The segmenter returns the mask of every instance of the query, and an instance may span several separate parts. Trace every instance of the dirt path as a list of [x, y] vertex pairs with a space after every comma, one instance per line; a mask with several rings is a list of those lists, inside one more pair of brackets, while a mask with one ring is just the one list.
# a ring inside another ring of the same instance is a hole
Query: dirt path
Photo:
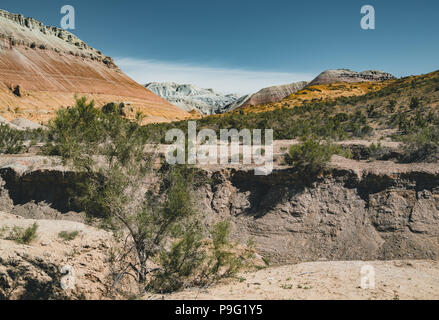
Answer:
[[[240, 275], [241, 279], [218, 285], [206, 290], [198, 289], [191, 289], [167, 296], [164, 299], [196, 299], [205, 300], [228, 299], [295, 299], [360, 299], [364, 300], [371, 299], [439, 299], [439, 261], [418, 261], [382, 261], [364, 262], [360, 261], [314, 262], [276, 267], [266, 269]], [[366, 265], [373, 266], [375, 273], [375, 289], [361, 289], [361, 268]]]

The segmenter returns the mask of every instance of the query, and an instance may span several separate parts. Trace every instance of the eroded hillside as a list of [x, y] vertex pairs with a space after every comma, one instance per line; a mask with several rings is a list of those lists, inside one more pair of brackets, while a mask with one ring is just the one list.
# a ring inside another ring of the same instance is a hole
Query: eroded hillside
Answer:
[[0, 15], [0, 114], [9, 120], [23, 118], [44, 123], [53, 118], [57, 109], [70, 106], [74, 103], [75, 94], [84, 95], [94, 99], [98, 107], [110, 102], [123, 102], [129, 106], [126, 111], [127, 115], [134, 118], [137, 112], [141, 112], [147, 117], [146, 122], [157, 122], [184, 119], [190, 115], [186, 112], [154, 94], [128, 77], [116, 66], [111, 58], [92, 48], [70, 33], [57, 28], [44, 26], [41, 22], [1, 10]]

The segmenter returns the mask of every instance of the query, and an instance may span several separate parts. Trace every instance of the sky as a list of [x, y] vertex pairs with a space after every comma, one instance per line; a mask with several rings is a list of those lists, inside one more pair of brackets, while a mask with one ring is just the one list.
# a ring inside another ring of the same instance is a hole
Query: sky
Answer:
[[[398, 77], [426, 73], [439, 69], [439, 0], [330, 0], [297, 1], [293, 0], [223, 0], [219, 1], [205, 0], [144, 0], [140, 1], [122, 0], [1, 0], [0, 8], [12, 12], [35, 18], [49, 25], [60, 26], [62, 16], [60, 12], [62, 5], [72, 5], [75, 9], [75, 30], [69, 30], [88, 44], [114, 58], [120, 68], [139, 83], [170, 81], [182, 83], [191, 83], [204, 88], [212, 88], [225, 93], [251, 93], [264, 87], [304, 80], [310, 80], [326, 69], [346, 68], [358, 71], [373, 69], [389, 72]], [[362, 5], [372, 5], [375, 10], [375, 30], [363, 30], [359, 24], [364, 15], [360, 12]]]

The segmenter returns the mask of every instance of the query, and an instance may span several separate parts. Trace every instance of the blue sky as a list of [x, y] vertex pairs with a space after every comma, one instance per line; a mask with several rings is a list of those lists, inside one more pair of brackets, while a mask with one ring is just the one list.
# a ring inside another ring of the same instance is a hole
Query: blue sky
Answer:
[[[439, 69], [439, 0], [419, 0], [415, 1], [399, 0], [315, 0], [311, 1], [279, 0], [229, 0], [213, 1], [209, 0], [161, 1], [105, 0], [60, 0], [22, 1], [2, 0], [0, 8], [33, 17], [49, 25], [59, 26], [61, 18], [60, 9], [65, 4], [74, 5], [76, 12], [76, 30], [71, 31], [92, 46], [115, 58], [118, 65], [135, 80], [144, 83], [152, 81], [171, 81], [192, 83], [204, 87], [212, 87], [221, 91], [242, 93], [251, 92], [266, 86], [311, 79], [323, 70], [331, 68], [349, 68], [354, 70], [379, 69], [400, 76], [425, 73]], [[376, 11], [376, 30], [365, 31], [360, 28], [361, 7], [367, 4], [373, 5]]]

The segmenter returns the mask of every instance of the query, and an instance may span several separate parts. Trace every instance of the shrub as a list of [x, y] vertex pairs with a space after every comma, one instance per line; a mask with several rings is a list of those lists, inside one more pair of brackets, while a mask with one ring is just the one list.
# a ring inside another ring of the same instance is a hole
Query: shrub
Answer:
[[[83, 174], [83, 181], [78, 183], [77, 188], [81, 194], [76, 198], [90, 218], [101, 218], [105, 226], [113, 231], [121, 246], [111, 252], [110, 264], [114, 291], [131, 296], [133, 288], [129, 281], [135, 280], [138, 290], [135, 294], [142, 294], [147, 290], [158, 292], [171, 292], [189, 284], [200, 285], [200, 273], [209, 258], [209, 249], [205, 244], [200, 214], [196, 209], [193, 197], [193, 170], [184, 166], [164, 166], [159, 171], [154, 169], [155, 156], [144, 149], [148, 136], [139, 125], [122, 118], [119, 112], [103, 112], [94, 108], [93, 103], [87, 103], [86, 98], [80, 98], [74, 107], [59, 112], [57, 117], [50, 125], [50, 142], [47, 146], [46, 152], [58, 154]], [[227, 265], [231, 259], [220, 259], [221, 275], [231, 275], [237, 266]], [[207, 272], [207, 279], [217, 279], [217, 273]], [[226, 244], [225, 240], [221, 237], [221, 243]]]
[[334, 154], [341, 154], [349, 157], [348, 152], [341, 149], [341, 147], [327, 142], [322, 142], [316, 138], [305, 137], [301, 139], [301, 143], [291, 146], [289, 151], [285, 159], [286, 163], [293, 166], [299, 170], [301, 170], [303, 174], [307, 174], [313, 175], [321, 173]]
[[403, 136], [401, 139], [404, 143], [404, 150], [406, 154], [404, 160], [408, 162], [419, 161], [433, 162], [439, 160], [439, 127], [435, 126], [431, 126], [420, 129], [414, 133]]
[[378, 144], [373, 143], [366, 149], [366, 153], [368, 157], [368, 158], [377, 159], [381, 157], [384, 153], [384, 150], [381, 144], [381, 142], [376, 143]]
[[77, 231], [67, 232], [69, 231], [62, 231], [58, 233], [58, 237], [67, 241], [71, 241], [75, 239], [79, 234], [79, 232]]
[[16, 154], [21, 152], [25, 150], [25, 146], [23, 140], [23, 132], [14, 129], [9, 126], [4, 124], [0, 124], [0, 153], [7, 154]]
[[17, 243], [24, 244], [28, 244], [32, 242], [37, 239], [37, 233], [38, 225], [39, 224], [35, 223], [33, 225], [25, 229], [21, 227], [15, 226], [12, 230], [11, 234], [9, 235], [7, 239], [10, 240], [16, 241]]
[[419, 98], [416, 97], [412, 97], [410, 103], [410, 109], [413, 109], [411, 110], [418, 108], [420, 106], [420, 102]]
[[117, 104], [112, 102], [103, 106], [101, 110], [102, 110], [103, 113], [108, 114], [115, 114], [117, 115], [124, 116], [126, 115], [124, 111], [125, 106], [124, 103]]
[[77, 98], [74, 107], [58, 110], [56, 118], [49, 123], [49, 131], [48, 136], [49, 140], [42, 150], [43, 154], [60, 156], [64, 159], [69, 159], [77, 157], [83, 152], [97, 148], [98, 144], [105, 139], [104, 126], [102, 119], [103, 115], [100, 111], [94, 108], [94, 101], [87, 103], [86, 97]]
[[250, 257], [237, 256], [233, 251], [235, 249], [234, 245], [229, 242], [229, 237], [231, 230], [231, 224], [227, 221], [221, 221], [213, 226], [213, 227], [210, 231], [212, 241], [213, 249], [207, 263], [207, 271], [204, 276], [211, 277], [211, 283], [222, 278], [233, 276], [244, 266], [244, 262], [248, 260]]

